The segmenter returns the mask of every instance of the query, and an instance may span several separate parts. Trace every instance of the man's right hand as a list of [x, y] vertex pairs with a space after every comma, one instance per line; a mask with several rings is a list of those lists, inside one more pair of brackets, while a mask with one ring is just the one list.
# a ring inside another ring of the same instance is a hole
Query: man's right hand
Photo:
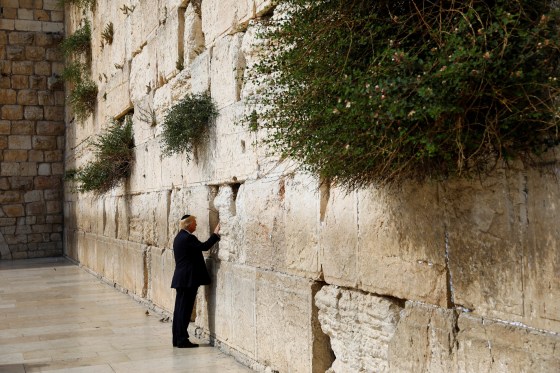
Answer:
[[215, 228], [214, 232], [215, 234], [219, 234], [220, 228], [220, 224], [219, 222]]

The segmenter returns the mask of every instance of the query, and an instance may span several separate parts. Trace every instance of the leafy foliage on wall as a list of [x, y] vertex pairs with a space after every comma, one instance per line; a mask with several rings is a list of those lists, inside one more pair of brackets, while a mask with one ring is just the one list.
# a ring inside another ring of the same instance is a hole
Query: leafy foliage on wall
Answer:
[[218, 111], [214, 102], [208, 93], [200, 93], [198, 94], [189, 94], [171, 108], [164, 119], [161, 139], [162, 153], [165, 157], [174, 154], [184, 154], [189, 162], [195, 148], [208, 135], [207, 126], [218, 116]]
[[77, 190], [80, 192], [87, 192], [92, 191], [97, 194], [101, 194], [106, 192], [113, 188], [123, 181], [130, 173], [134, 158], [134, 144], [132, 122], [131, 116], [127, 116], [123, 123], [116, 121], [103, 133], [97, 136], [90, 144], [90, 148], [93, 152], [94, 156], [94, 160], [89, 163], [84, 167], [66, 172], [66, 179], [77, 183]]
[[250, 102], [256, 109], [247, 119], [253, 129], [266, 129], [268, 144], [279, 153], [299, 161], [304, 168], [351, 189], [373, 184], [382, 184], [414, 178], [439, 179], [487, 172], [499, 161], [519, 157], [529, 160], [558, 144], [560, 40], [558, 29], [560, 12], [546, 0], [395, 1], [391, 0], [280, 0], [274, 16], [263, 24], [265, 31], [258, 36], [266, 41], [267, 51], [248, 77], [258, 84], [265, 74], [269, 83]]

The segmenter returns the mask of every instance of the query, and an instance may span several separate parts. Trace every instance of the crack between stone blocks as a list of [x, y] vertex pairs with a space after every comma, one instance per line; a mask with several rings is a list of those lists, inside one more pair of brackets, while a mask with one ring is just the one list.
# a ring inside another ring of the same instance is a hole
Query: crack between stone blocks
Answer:
[[448, 301], [448, 308], [455, 308], [455, 296], [454, 292], [453, 281], [450, 265], [450, 261], [449, 254], [450, 256], [449, 234], [448, 227], [446, 226], [444, 227], [445, 233], [444, 232], [445, 256], [445, 262], [447, 275]]

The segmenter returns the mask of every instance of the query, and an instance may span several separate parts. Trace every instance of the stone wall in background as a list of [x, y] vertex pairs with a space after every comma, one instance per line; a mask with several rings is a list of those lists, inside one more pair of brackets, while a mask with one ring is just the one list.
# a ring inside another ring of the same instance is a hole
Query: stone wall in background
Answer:
[[57, 47], [63, 36], [64, 24], [64, 13], [55, 0], [0, 0], [0, 259], [19, 259], [62, 255], [63, 232], [62, 185], [65, 124], [64, 119], [64, 90], [57, 78], [63, 67], [63, 58]]
[[[75, 123], [71, 110], [67, 110], [66, 168], [76, 168], [92, 157], [84, 145], [113, 119], [127, 113], [134, 115], [135, 163], [129, 181], [98, 198], [88, 194], [76, 194], [67, 185], [64, 203], [65, 225], [65, 254], [132, 294], [171, 312], [175, 295], [169, 287], [174, 268], [172, 245], [179, 219], [185, 212], [198, 216], [198, 237], [205, 240], [219, 219], [223, 240], [206, 255], [214, 283], [200, 290], [196, 310], [196, 330], [249, 366], [261, 371], [300, 372], [554, 372], [560, 370], [560, 279], [560, 206], [560, 174], [557, 163], [545, 173], [514, 164], [483, 180], [402, 185], [399, 189], [369, 189], [346, 193], [335, 186], [322, 184], [315, 177], [297, 172], [291, 164], [270, 156], [261, 144], [262, 135], [236, 123], [245, 111], [245, 99], [259, 91], [239, 77], [256, 61], [259, 45], [255, 37], [259, 17], [271, 15], [270, 1], [262, 0], [99, 0], [93, 12], [67, 7], [67, 28], [71, 33], [85, 17], [93, 24], [92, 76], [100, 88], [95, 113], [83, 123]], [[197, 149], [197, 156], [187, 164], [183, 155], [162, 159], [159, 140], [162, 120], [171, 106], [189, 92], [210, 91], [221, 114], [210, 127], [208, 142]], [[101, 32], [111, 21], [115, 29], [113, 44], [102, 44]]]

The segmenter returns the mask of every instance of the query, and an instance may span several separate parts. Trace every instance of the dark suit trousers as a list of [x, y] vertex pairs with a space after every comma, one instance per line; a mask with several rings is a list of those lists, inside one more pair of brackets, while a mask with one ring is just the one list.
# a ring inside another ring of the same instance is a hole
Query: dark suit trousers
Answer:
[[187, 344], [189, 336], [187, 329], [189, 324], [192, 312], [196, 297], [198, 286], [193, 287], [177, 288], [176, 291], [176, 296], [172, 327], [173, 339], [173, 346]]

